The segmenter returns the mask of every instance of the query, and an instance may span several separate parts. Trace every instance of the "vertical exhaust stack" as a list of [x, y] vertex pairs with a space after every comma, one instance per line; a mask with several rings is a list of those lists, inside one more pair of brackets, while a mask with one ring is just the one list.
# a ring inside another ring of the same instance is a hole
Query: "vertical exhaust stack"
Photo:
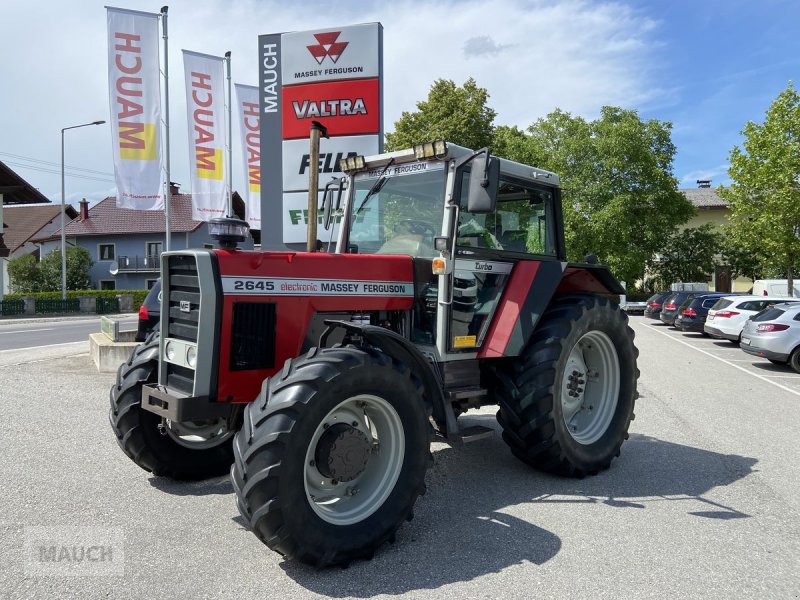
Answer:
[[312, 121], [311, 131], [310, 129], [309, 184], [307, 235], [307, 252], [313, 252], [317, 251], [317, 215], [319, 172], [320, 137], [329, 138], [328, 131], [326, 127], [317, 121]]

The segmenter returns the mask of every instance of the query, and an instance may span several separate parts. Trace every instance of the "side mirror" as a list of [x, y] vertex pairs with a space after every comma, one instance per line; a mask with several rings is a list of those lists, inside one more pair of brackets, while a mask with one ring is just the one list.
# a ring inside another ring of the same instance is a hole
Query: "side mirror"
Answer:
[[495, 211], [498, 191], [500, 166], [499, 159], [491, 156], [488, 149], [483, 153], [477, 156], [472, 160], [467, 203], [467, 211], [471, 213], [491, 213]]

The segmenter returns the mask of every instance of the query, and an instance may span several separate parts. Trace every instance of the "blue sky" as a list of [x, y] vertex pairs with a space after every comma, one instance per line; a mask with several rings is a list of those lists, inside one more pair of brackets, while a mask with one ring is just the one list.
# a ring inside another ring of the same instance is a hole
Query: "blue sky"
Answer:
[[[402, 111], [414, 109], [437, 77], [462, 83], [471, 76], [491, 93], [490, 104], [498, 112], [497, 123], [524, 127], [557, 107], [588, 118], [595, 118], [604, 104], [636, 109], [644, 117], [672, 122], [676, 156], [673, 170], [682, 187], [694, 187], [696, 178], [711, 177], [714, 184], [727, 183], [727, 157], [732, 146], [741, 142], [739, 133], [748, 120], [761, 121], [770, 103], [800, 71], [800, 2], [771, 0], [656, 0], [600, 1], [578, 0], [447, 0], [432, 2], [420, 0], [290, 3], [280, 0], [173, 0], [170, 5], [170, 107], [172, 119], [172, 179], [188, 186], [187, 134], [180, 50], [184, 48], [217, 55], [232, 50], [234, 83], [256, 84], [258, 34], [379, 21], [384, 25], [385, 129], [389, 132]], [[0, 41], [0, 157], [52, 200], [60, 201], [60, 128], [108, 117], [105, 4], [156, 12], [162, 4], [140, 0], [41, 0], [33, 12], [27, 0], [2, 0], [0, 18], [7, 26]], [[67, 200], [74, 203], [82, 197], [95, 201], [114, 193], [109, 128], [102, 126], [67, 132]], [[234, 152], [234, 188], [242, 187], [241, 158]]]
[[740, 131], [748, 120], [761, 122], [769, 105], [792, 79], [797, 84], [800, 71], [800, 3], [778, 0], [711, 2], [681, 0], [666, 2], [639, 2], [632, 4], [658, 22], [653, 41], [660, 46], [655, 53], [664, 83], [670, 91], [660, 103], [656, 98], [640, 108], [642, 116], [673, 122], [673, 141], [677, 147], [675, 172], [684, 187], [690, 187], [698, 177], [711, 176], [715, 184], [729, 182], [726, 171], [728, 153], [733, 145], [741, 143]]

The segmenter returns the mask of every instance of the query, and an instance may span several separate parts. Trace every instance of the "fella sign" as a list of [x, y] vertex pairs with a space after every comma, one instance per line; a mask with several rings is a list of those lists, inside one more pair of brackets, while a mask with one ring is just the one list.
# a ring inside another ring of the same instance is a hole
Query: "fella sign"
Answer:
[[[259, 55], [260, 77], [259, 94], [261, 145], [261, 174], [262, 248], [267, 249], [283, 249], [292, 244], [306, 244], [306, 223], [295, 216], [306, 210], [308, 200], [309, 134], [312, 121], [318, 121], [328, 129], [330, 139], [322, 139], [320, 149], [320, 187], [341, 174], [338, 169], [338, 158], [356, 154], [371, 155], [382, 151], [383, 132], [382, 119], [382, 27], [378, 22], [323, 30], [263, 35], [259, 37]], [[329, 236], [330, 232], [320, 231], [320, 236]]]

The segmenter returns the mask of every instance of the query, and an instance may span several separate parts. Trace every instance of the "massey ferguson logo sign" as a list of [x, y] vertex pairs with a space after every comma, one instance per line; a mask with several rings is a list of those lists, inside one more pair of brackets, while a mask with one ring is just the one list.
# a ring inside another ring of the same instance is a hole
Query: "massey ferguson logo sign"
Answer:
[[[306, 243], [305, 211], [308, 206], [308, 175], [310, 164], [308, 138], [312, 121], [319, 121], [327, 128], [330, 137], [320, 142], [319, 170], [326, 175], [319, 183], [324, 186], [328, 175], [339, 174], [338, 159], [354, 154], [370, 156], [381, 152], [383, 135], [381, 102], [382, 50], [382, 26], [377, 22], [335, 28], [259, 36], [260, 77], [259, 90], [262, 233], [263, 249], [287, 249], [282, 244]], [[334, 225], [333, 229], [319, 235], [336, 240], [338, 227]]]
[[337, 40], [341, 34], [340, 30], [339, 32], [330, 32], [313, 34], [319, 44], [306, 46], [307, 48], [318, 64], [321, 65], [326, 58], [330, 58], [333, 63], [337, 63], [340, 57], [350, 42], [339, 42]]

